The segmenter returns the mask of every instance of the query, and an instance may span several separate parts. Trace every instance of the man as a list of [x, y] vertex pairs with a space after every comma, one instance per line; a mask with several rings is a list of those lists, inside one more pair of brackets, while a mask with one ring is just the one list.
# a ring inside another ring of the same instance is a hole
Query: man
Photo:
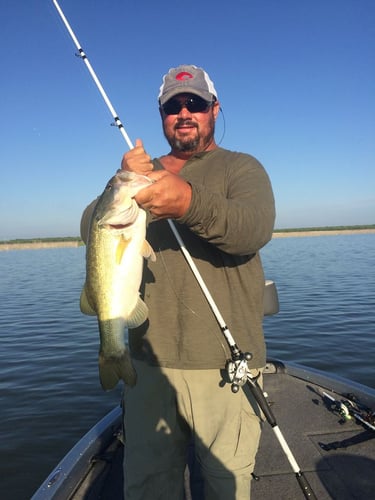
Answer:
[[220, 108], [214, 85], [204, 70], [190, 65], [184, 65], [170, 70], [164, 77], [159, 96], [160, 113], [164, 134], [171, 148], [168, 154], [152, 161], [141, 141], [137, 140], [135, 148], [124, 155], [122, 162], [123, 169], [149, 176], [155, 182], [134, 196], [139, 205], [149, 212], [147, 238], [156, 253], [156, 262], [145, 263], [141, 293], [149, 309], [149, 319], [140, 327], [129, 332], [129, 346], [138, 378], [134, 388], [126, 387], [124, 396], [126, 445], [124, 463], [126, 500], [183, 500], [183, 477], [189, 443], [193, 440], [196, 459], [201, 466], [206, 500], [248, 500], [250, 496], [250, 480], [260, 435], [260, 411], [246, 387], [237, 394], [232, 393], [230, 384], [224, 382], [224, 368], [230, 352], [219, 326], [192, 272], [186, 262], [166, 219], [173, 219], [183, 240], [240, 349], [253, 355], [249, 365], [255, 375], [265, 364], [265, 345], [262, 329], [264, 276], [258, 251], [271, 239], [275, 214], [272, 190], [267, 174], [257, 160], [249, 155], [218, 148], [214, 138], [215, 124]]

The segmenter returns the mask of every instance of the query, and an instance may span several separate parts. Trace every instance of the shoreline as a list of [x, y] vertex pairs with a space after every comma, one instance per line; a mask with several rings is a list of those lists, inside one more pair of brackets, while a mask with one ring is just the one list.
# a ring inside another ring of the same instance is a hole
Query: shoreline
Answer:
[[287, 231], [283, 232], [283, 231], [273, 233], [272, 239], [276, 238], [295, 237], [303, 237], [326, 236], [344, 235], [363, 234], [375, 234], [375, 228], [370, 228], [368, 229], [341, 229], [343, 230], [337, 229], [328, 230], [294, 231]]
[[[278, 238], [301, 237], [331, 236], [340, 235], [367, 234], [375, 234], [375, 228], [371, 228], [367, 229], [336, 229], [329, 230], [283, 231], [273, 233], [272, 239]], [[8, 243], [0, 244], [0, 251], [25, 250], [59, 248], [70, 247], [78, 247], [83, 245], [83, 243], [79, 241], [68, 241], [44, 242]]]
[[46, 242], [42, 242], [8, 243], [0, 244], [0, 251], [22, 250], [45, 249], [55, 248], [74, 247], [78, 247], [82, 245], [80, 241], [66, 241]]

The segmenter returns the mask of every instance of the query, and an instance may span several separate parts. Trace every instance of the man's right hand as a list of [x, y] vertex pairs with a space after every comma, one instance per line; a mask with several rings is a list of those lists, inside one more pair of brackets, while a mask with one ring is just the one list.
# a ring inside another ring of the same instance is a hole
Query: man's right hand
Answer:
[[150, 156], [146, 152], [143, 146], [142, 140], [136, 139], [135, 147], [123, 155], [121, 165], [121, 169], [137, 173], [138, 174], [145, 175], [147, 176], [153, 169], [153, 165]]

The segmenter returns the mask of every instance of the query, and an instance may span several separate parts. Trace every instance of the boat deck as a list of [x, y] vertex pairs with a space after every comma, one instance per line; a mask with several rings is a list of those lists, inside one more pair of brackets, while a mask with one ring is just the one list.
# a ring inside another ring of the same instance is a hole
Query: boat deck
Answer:
[[[328, 408], [327, 399], [322, 397], [321, 388], [313, 383], [287, 374], [271, 366], [270, 371], [275, 373], [266, 373], [264, 377], [264, 387], [278, 424], [297, 462], [311, 486], [318, 500], [328, 499], [355, 500], [374, 498], [375, 492], [375, 440], [375, 432], [360, 425], [353, 419], [340, 424], [341, 416]], [[287, 459], [270, 425], [265, 422], [254, 473], [260, 478], [252, 481], [251, 500], [296, 500], [305, 498]], [[101, 467], [90, 472], [97, 475], [95, 488], [84, 489], [71, 498], [88, 500], [105, 499], [123, 500], [122, 485], [122, 446], [117, 440], [103, 458]], [[195, 470], [192, 475], [192, 485], [191, 492], [187, 491], [187, 500], [202, 500], [202, 482]], [[87, 483], [92, 485], [93, 480], [92, 476], [87, 479]], [[327, 449], [322, 448], [321, 443], [325, 445]]]
[[[302, 471], [308, 480], [318, 500], [332, 499], [349, 500], [354, 499], [358, 500], [374, 498], [375, 492], [375, 432], [358, 425], [354, 419], [340, 424], [341, 417], [328, 409], [321, 395], [320, 388], [314, 384], [281, 373], [276, 375], [265, 376], [265, 387], [279, 426]], [[252, 500], [264, 499], [296, 500], [304, 497], [289, 463], [270, 426], [265, 424], [262, 436], [255, 469], [255, 473], [261, 479], [252, 482]], [[326, 445], [330, 450], [323, 450], [319, 443]]]

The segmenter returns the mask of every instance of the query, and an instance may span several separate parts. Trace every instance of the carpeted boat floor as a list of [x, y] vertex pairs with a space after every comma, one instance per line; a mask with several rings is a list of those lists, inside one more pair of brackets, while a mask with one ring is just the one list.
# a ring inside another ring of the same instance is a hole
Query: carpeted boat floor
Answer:
[[[353, 419], [342, 423], [342, 418], [337, 413], [330, 411], [317, 386], [284, 374], [265, 375], [265, 388], [279, 427], [283, 434], [298, 464], [311, 486], [315, 495], [319, 499], [361, 500], [375, 498], [375, 463], [373, 459], [375, 447], [375, 432], [364, 428]], [[252, 481], [252, 500], [296, 500], [305, 498], [294, 473], [270, 425], [266, 423], [264, 427], [254, 473], [260, 477], [258, 481]]]

